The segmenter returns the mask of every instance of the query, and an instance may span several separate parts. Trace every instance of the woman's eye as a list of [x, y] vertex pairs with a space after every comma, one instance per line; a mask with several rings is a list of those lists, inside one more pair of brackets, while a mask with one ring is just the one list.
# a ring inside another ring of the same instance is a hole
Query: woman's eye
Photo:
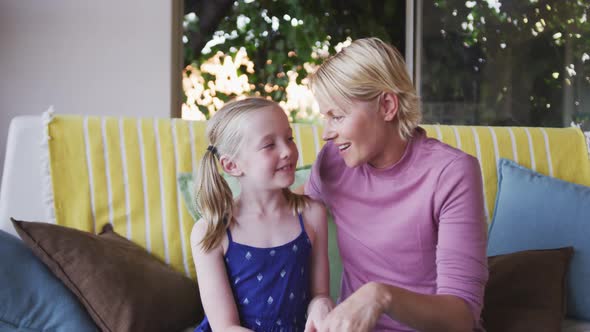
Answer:
[[337, 122], [341, 121], [344, 117], [342, 116], [333, 116], [332, 119]]
[[291, 137], [288, 137], [289, 142], [290, 141], [294, 141], [294, 137], [293, 136], [289, 136]]
[[263, 149], [265, 149], [272, 148], [274, 145], [274, 143], [270, 143], [265, 145], [264, 144]]

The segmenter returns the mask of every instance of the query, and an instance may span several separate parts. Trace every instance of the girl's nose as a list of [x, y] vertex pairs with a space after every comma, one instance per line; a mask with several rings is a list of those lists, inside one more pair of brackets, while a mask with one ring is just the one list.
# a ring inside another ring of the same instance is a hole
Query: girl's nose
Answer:
[[292, 152], [289, 146], [287, 145], [283, 145], [281, 148], [281, 155], [280, 155], [282, 159], [285, 159], [291, 156]]

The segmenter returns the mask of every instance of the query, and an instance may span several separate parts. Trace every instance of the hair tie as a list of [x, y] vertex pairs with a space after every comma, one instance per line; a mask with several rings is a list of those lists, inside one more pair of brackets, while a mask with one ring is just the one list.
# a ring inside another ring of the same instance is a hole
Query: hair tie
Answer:
[[217, 150], [215, 146], [211, 145], [210, 144], [207, 148], [207, 150], [211, 152], [215, 155], [217, 155]]

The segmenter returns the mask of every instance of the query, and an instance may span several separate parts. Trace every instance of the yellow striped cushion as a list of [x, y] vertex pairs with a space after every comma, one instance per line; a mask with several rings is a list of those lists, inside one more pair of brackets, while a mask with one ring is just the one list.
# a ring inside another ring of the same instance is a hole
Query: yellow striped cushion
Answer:
[[583, 133], [576, 128], [498, 127], [425, 125], [428, 136], [436, 138], [478, 158], [482, 171], [484, 187], [486, 215], [491, 222], [497, 189], [497, 159], [502, 158], [511, 159], [524, 166], [543, 174], [567, 181], [590, 186], [590, 165], [587, 148]]
[[[423, 125], [429, 137], [436, 138], [477, 158], [480, 163], [484, 185], [485, 205], [485, 212], [489, 223], [493, 215], [497, 186], [497, 162], [500, 157], [513, 160], [540, 173], [574, 183], [590, 186], [590, 162], [588, 158], [588, 147], [586, 143], [584, 134], [577, 128], [496, 127], [470, 126]], [[321, 126], [299, 125], [306, 127], [305, 131], [299, 130], [306, 135], [312, 134], [311, 138], [301, 138], [301, 142], [297, 142], [302, 155], [306, 155], [305, 164], [319, 149], [323, 144], [320, 139], [322, 130]], [[314, 141], [314, 145], [309, 144]]]
[[[112, 223], [115, 230], [146, 249], [189, 277], [195, 277], [189, 241], [193, 220], [184, 204], [176, 181], [179, 173], [194, 172], [207, 145], [205, 134], [206, 123], [173, 119], [150, 119], [107, 117], [87, 117], [56, 114], [48, 125], [50, 162], [55, 220], [57, 224], [97, 233], [105, 223]], [[309, 125], [293, 124], [295, 139], [299, 145], [304, 147], [301, 151], [299, 165], [310, 165], [323, 144], [319, 128]]]
[[[429, 137], [436, 138], [477, 158], [480, 163], [484, 187], [485, 203], [485, 212], [489, 223], [493, 215], [497, 186], [497, 162], [500, 157], [513, 160], [540, 173], [574, 183], [590, 186], [590, 164], [587, 145], [584, 134], [577, 128], [499, 127], [471, 126], [422, 125]], [[318, 147], [305, 144], [298, 144], [301, 151], [311, 150], [318, 151]], [[321, 138], [322, 126], [314, 126], [314, 140]], [[324, 142], [320, 142], [317, 146], [322, 146]]]
[[[194, 171], [206, 147], [205, 122], [192, 122], [176, 119], [150, 119], [107, 117], [87, 117], [58, 115], [48, 124], [50, 163], [55, 220], [58, 224], [96, 233], [106, 223], [112, 223], [116, 231], [142, 246], [178, 270], [194, 278], [195, 273], [190, 250], [189, 237], [193, 221], [182, 201], [176, 180], [179, 174]], [[496, 160], [501, 157], [514, 160], [541, 173], [584, 185], [590, 185], [590, 167], [583, 134], [578, 129], [481, 127], [469, 126], [436, 126], [424, 126], [429, 136], [437, 138], [478, 158], [481, 164], [485, 189], [486, 213], [491, 218], [496, 192]], [[311, 164], [324, 143], [321, 139], [322, 126], [293, 124], [295, 138], [300, 150], [299, 166]]]
[[137, 243], [189, 277], [195, 276], [188, 240], [193, 221], [180, 198], [176, 179], [179, 172], [192, 172], [206, 145], [204, 138], [205, 122], [188, 122], [183, 120], [65, 116], [54, 116], [48, 126], [50, 161], [53, 192], [55, 220], [57, 224], [93, 232], [100, 230], [105, 223], [112, 223], [116, 231]]

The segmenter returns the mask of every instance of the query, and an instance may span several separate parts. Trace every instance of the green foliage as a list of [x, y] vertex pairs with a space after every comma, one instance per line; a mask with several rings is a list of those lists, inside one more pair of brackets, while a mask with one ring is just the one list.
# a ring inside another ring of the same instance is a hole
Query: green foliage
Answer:
[[521, 124], [550, 126], [564, 124], [559, 111], [563, 107], [573, 107], [576, 114], [581, 96], [576, 94], [570, 99], [564, 100], [564, 88], [588, 91], [590, 86], [587, 77], [590, 72], [590, 61], [583, 61], [584, 54], [590, 53], [590, 24], [585, 20], [590, 8], [590, 3], [585, 1], [530, 0], [524, 1], [491, 1], [434, 0], [433, 4], [424, 8], [425, 17], [424, 50], [423, 63], [424, 67], [422, 81], [427, 82], [422, 88], [422, 94], [430, 101], [459, 101], [477, 103], [486, 107], [480, 119], [480, 123], [492, 123], [499, 118], [518, 116], [511, 119]]
[[[210, 52], [206, 46], [203, 53], [199, 50], [185, 50], [185, 63], [191, 63], [197, 68], [218, 51], [234, 56], [240, 47], [244, 47], [249, 57], [254, 63], [254, 74], [248, 74], [249, 82], [254, 85], [254, 91], [264, 96], [270, 95], [274, 101], [284, 101], [286, 97], [285, 89], [289, 81], [288, 72], [297, 72], [296, 82], [300, 84], [308, 75], [305, 64], [318, 64], [326, 55], [335, 53], [335, 46], [349, 37], [353, 39], [366, 36], [376, 36], [399, 46], [403, 46], [403, 7], [401, 2], [381, 1], [364, 1], [356, 0], [344, 2], [335, 0], [266, 0], [254, 1], [238, 0], [218, 26], [211, 39], [218, 40], [222, 37], [225, 42], [210, 46]], [[198, 29], [199, 13], [195, 13], [197, 18], [193, 20], [185, 19], [185, 30]], [[275, 86], [279, 87], [271, 92], [265, 91], [265, 86]], [[246, 73], [246, 68], [239, 68], [239, 73]], [[222, 100], [234, 96], [219, 96]], [[212, 77], [204, 77], [206, 82]]]
[[[424, 2], [423, 14], [421, 92], [427, 102], [447, 102], [486, 105], [476, 116], [478, 123], [488, 123], [520, 113], [520, 119], [509, 119], [532, 125], [561, 125], [560, 113], [551, 110], [564, 106], [563, 88], [575, 86], [574, 97], [565, 102], [575, 103], [573, 116], [579, 118], [590, 117], [590, 113], [582, 111], [580, 106], [589, 86], [590, 61], [583, 60], [590, 52], [590, 28], [586, 16], [590, 9], [589, 1], [530, 0], [520, 1], [497, 1], [433, 0]], [[300, 84], [307, 75], [306, 64], [318, 64], [326, 55], [335, 53], [334, 46], [348, 38], [354, 39], [369, 36], [376, 36], [397, 46], [404, 53], [405, 14], [404, 1], [352, 0], [345, 1], [333, 0], [236, 0], [206, 40], [225, 40], [216, 44], [210, 43], [203, 54], [201, 49], [185, 49], [185, 62], [193, 64], [197, 68], [218, 51], [234, 56], [240, 47], [244, 47], [254, 64], [254, 73], [248, 73], [245, 66], [238, 68], [238, 74], [246, 73], [255, 93], [271, 97], [276, 101], [285, 101], [289, 72], [297, 73], [296, 81]], [[197, 11], [192, 20], [185, 19], [185, 31], [200, 31], [198, 26], [202, 19]], [[216, 77], [202, 72], [206, 85]], [[224, 101], [235, 96], [218, 93], [216, 97]], [[202, 4], [212, 5], [216, 3], [203, 0]], [[199, 104], [200, 109], [207, 115], [207, 109]]]

